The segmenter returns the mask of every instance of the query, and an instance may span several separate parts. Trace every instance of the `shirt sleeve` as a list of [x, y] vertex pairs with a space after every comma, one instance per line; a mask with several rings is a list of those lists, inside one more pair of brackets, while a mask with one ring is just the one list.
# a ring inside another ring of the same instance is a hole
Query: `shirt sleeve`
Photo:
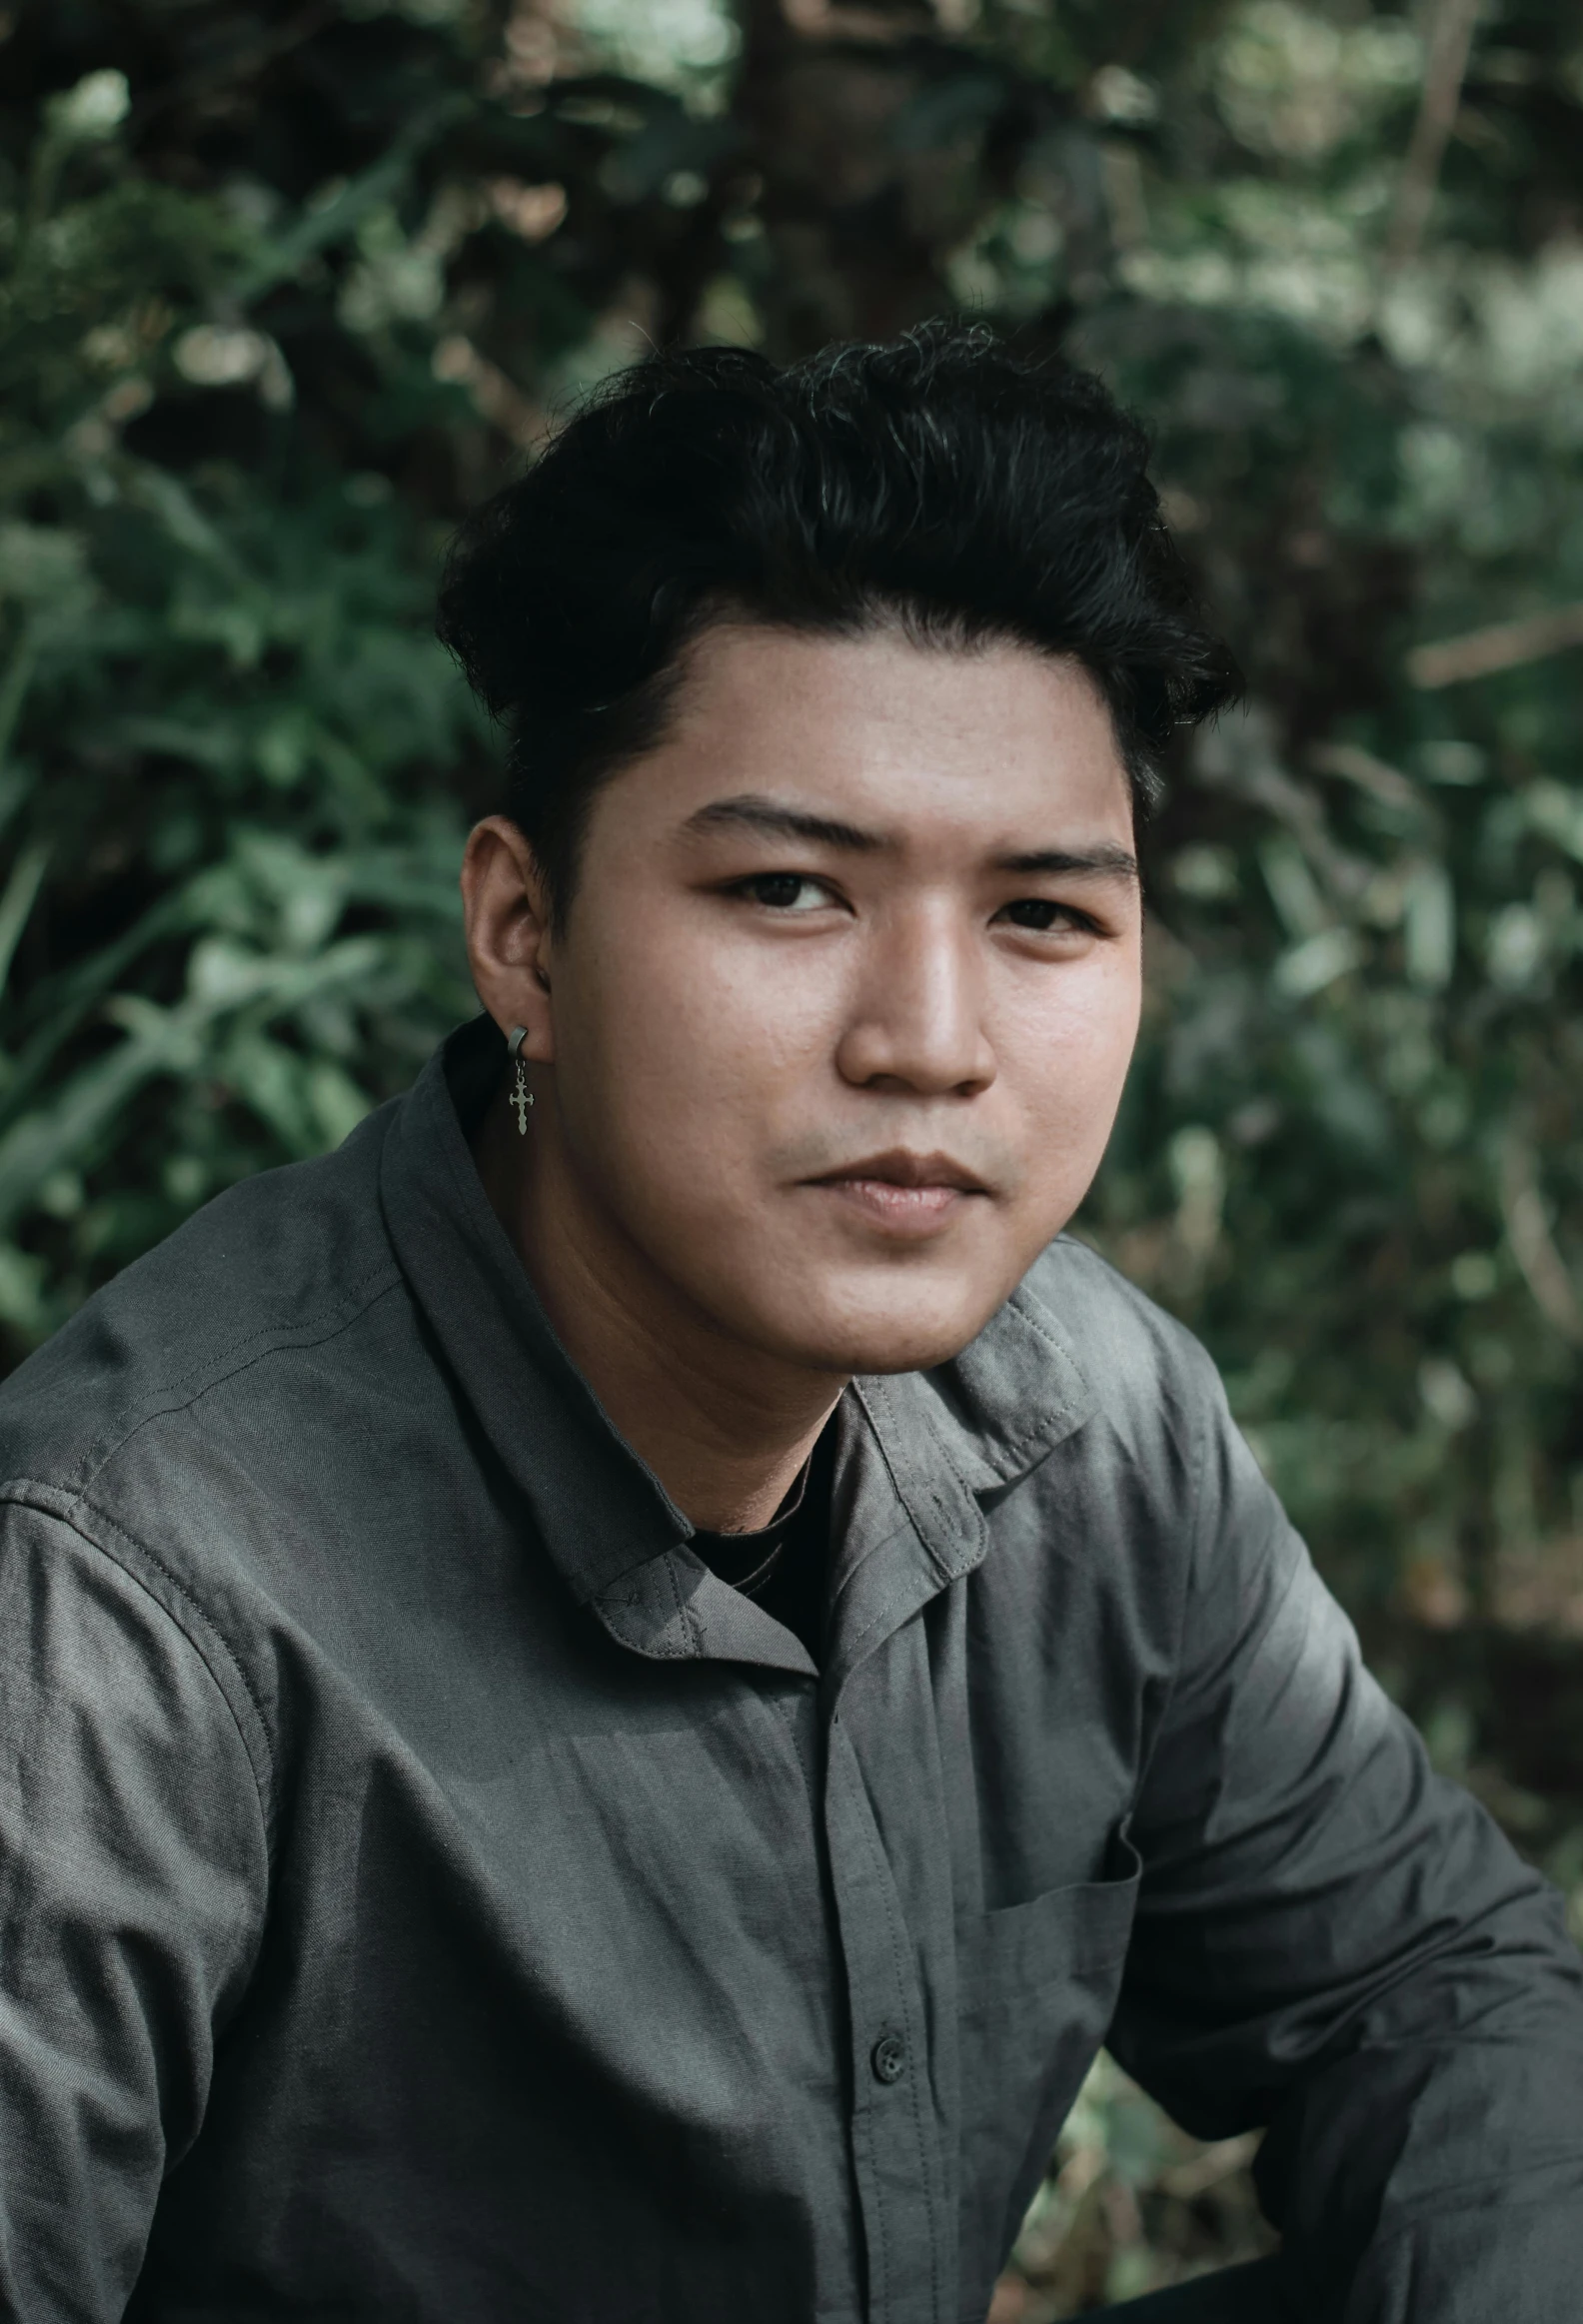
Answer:
[[1267, 2123], [1255, 2174], [1266, 2210], [1282, 2232], [1292, 2310], [1316, 2324], [1547, 2324], [1575, 2311], [1583, 2278], [1583, 1976], [1555, 1891], [1518, 1857], [1480, 1805], [1430, 1769], [1418, 1738], [1362, 1667], [1356, 1641], [1232, 1423], [1216, 1381], [1199, 1488], [1194, 1553], [1178, 1673], [1134, 1810], [1132, 1836], [1143, 1860], [1138, 1917], [1110, 2046], [1123, 2063], [1187, 2128], [1209, 2138]]
[[0, 2315], [34, 2324], [95, 2324], [122, 2316], [141, 2262], [161, 2180], [194, 2138], [206, 2107], [216, 2034], [244, 1986], [261, 1925], [266, 1876], [263, 1820], [253, 1767], [223, 1694], [185, 1633], [123, 1569], [62, 1521], [13, 1504], [0, 1508]]

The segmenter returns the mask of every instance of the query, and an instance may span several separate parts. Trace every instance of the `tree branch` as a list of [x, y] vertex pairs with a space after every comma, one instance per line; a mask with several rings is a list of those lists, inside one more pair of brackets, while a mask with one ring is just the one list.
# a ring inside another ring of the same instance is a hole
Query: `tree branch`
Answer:
[[1516, 667], [1583, 643], [1583, 602], [1577, 602], [1414, 648], [1405, 659], [1409, 681], [1426, 690]]
[[1532, 1148], [1516, 1131], [1504, 1141], [1500, 1169], [1500, 1203], [1509, 1245], [1536, 1303], [1553, 1327], [1573, 1345], [1583, 1345], [1583, 1305], [1569, 1270], [1553, 1238]]
[[1386, 251], [1387, 267], [1394, 270], [1413, 258], [1420, 249], [1445, 151], [1456, 119], [1481, 0], [1438, 0], [1431, 29], [1420, 108], [1400, 177]]

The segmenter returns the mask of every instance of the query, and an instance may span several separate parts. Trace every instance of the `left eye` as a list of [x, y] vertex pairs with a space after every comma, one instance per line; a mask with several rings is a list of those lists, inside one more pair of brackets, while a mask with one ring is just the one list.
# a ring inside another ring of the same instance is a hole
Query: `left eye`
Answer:
[[1002, 916], [1015, 926], [1038, 932], [1061, 930], [1092, 932], [1095, 924], [1088, 916], [1067, 905], [1052, 900], [1034, 897], [1019, 899], [1003, 907]]
[[789, 873], [762, 874], [743, 882], [741, 891], [757, 902], [777, 911], [803, 912], [822, 908], [831, 901], [830, 892], [821, 882], [805, 876]]

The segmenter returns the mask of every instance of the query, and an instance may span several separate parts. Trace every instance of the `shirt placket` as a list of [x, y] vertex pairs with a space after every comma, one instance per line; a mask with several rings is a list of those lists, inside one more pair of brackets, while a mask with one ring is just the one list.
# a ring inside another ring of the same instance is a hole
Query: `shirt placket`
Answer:
[[941, 1992], [925, 1993], [924, 1979], [939, 1981], [941, 1943], [950, 1944], [952, 1870], [943, 1816], [931, 1772], [937, 1761], [934, 1708], [922, 1631], [923, 1609], [982, 1555], [983, 1521], [972, 1498], [938, 1458], [938, 1447], [911, 1431], [883, 1450], [877, 1418], [895, 1438], [894, 1418], [880, 1409], [848, 1469], [836, 1602], [824, 1696], [827, 1711], [823, 1828], [849, 2004], [852, 2168], [864, 2233], [869, 2324], [955, 2324], [958, 2220], [953, 2124], [954, 2060], [929, 2057], [929, 2026], [942, 2027]]
[[864, 2230], [869, 2324], [946, 2324], [947, 2226], [944, 2178], [926, 2085], [925, 2016], [913, 1945], [849, 1739], [838, 1716], [829, 1725], [824, 1827], [848, 1991], [851, 2055], [853, 2169]]

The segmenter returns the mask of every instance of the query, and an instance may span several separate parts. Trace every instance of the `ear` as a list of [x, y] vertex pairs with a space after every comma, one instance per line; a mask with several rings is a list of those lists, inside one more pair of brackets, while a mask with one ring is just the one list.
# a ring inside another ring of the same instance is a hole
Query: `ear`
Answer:
[[533, 1062], [554, 1063], [555, 1047], [550, 991], [551, 937], [547, 887], [530, 844], [521, 829], [507, 817], [495, 815], [482, 820], [470, 833], [461, 874], [467, 946], [473, 981], [486, 1010], [504, 1033], [520, 1023], [528, 1029], [521, 1053]]

